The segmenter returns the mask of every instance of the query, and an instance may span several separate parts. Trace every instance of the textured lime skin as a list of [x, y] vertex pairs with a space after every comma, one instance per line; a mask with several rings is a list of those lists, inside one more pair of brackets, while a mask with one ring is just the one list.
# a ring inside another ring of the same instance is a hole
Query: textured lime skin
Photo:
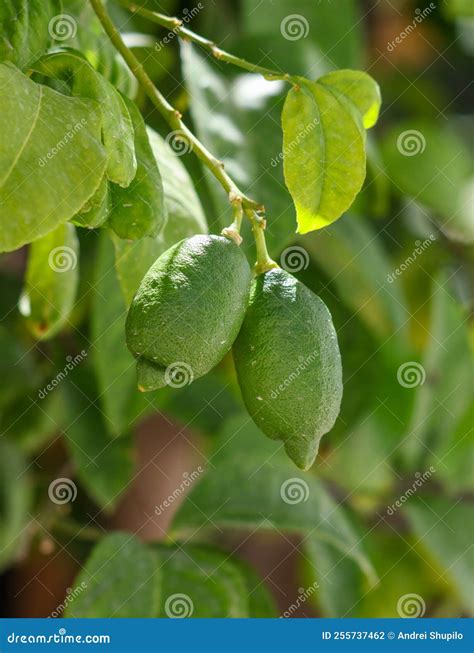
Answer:
[[312, 465], [316, 457], [321, 437], [331, 429], [338, 415], [342, 396], [342, 370], [337, 338], [330, 314], [323, 301], [290, 274], [281, 269], [273, 269], [255, 278], [252, 286], [249, 307], [239, 335], [234, 344], [233, 351], [239, 383], [247, 410], [261, 430], [270, 438], [283, 440], [287, 454], [304, 471]]
[[138, 368], [140, 389], [146, 391], [165, 386], [164, 370], [169, 366], [183, 362], [191, 371], [192, 380], [198, 378], [214, 367], [230, 349], [238, 333], [243, 320], [248, 301], [251, 282], [251, 271], [245, 256], [236, 244], [222, 236], [197, 235], [176, 244], [159, 257], [146, 274], [130, 306], [126, 324], [126, 336], [128, 349], [141, 360]]

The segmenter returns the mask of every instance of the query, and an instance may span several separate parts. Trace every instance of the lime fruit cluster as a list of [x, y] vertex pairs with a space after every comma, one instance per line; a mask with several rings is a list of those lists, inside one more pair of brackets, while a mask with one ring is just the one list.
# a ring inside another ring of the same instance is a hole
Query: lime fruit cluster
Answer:
[[247, 307], [252, 275], [246, 258], [238, 246], [226, 237], [213, 235], [198, 235], [180, 241], [159, 257], [144, 277], [130, 307], [126, 323], [126, 334], [127, 346], [136, 357], [139, 390], [150, 391], [169, 385], [184, 385], [205, 374], [218, 364], [231, 347], [240, 329]]
[[232, 347], [238, 380], [247, 410], [260, 429], [270, 438], [282, 440], [287, 453], [297, 466], [306, 471], [314, 462], [322, 435], [331, 429], [338, 415], [342, 396], [342, 369], [336, 334], [329, 311], [321, 299], [285, 270], [276, 267], [257, 275], [254, 279], [246, 258], [236, 243], [226, 237], [201, 235], [188, 238], [176, 244], [159, 257], [146, 274], [132, 302], [126, 322], [127, 345], [136, 358], [139, 390], [148, 391], [169, 385], [180, 387], [209, 372]]
[[332, 428], [339, 412], [342, 395], [342, 367], [336, 334], [330, 313], [323, 301], [294, 277], [283, 269], [272, 269], [256, 277], [252, 285], [249, 303], [242, 327], [233, 347], [233, 353], [239, 384], [247, 410], [260, 429], [270, 438], [282, 440], [288, 455], [299, 468], [306, 470], [312, 465], [317, 454], [321, 437]]

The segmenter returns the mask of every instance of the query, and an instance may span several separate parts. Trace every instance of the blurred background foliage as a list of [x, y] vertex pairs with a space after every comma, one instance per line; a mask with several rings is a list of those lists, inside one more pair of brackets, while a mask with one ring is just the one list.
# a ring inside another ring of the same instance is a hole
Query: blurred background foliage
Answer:
[[[271, 616], [297, 604], [293, 615], [396, 617], [400, 597], [413, 592], [423, 598], [427, 616], [472, 615], [473, 434], [472, 371], [473, 239], [472, 90], [468, 62], [474, 48], [474, 20], [471, 2], [443, 1], [398, 45], [388, 47], [429, 3], [343, 0], [205, 0], [190, 26], [225, 49], [257, 63], [314, 78], [333, 68], [360, 68], [370, 73], [381, 85], [383, 105], [379, 123], [370, 135], [368, 173], [364, 189], [349, 213], [325, 230], [297, 238], [294, 208], [282, 179], [280, 118], [286, 87], [230, 68], [174, 37], [164, 46], [165, 31], [111, 3], [111, 12], [152, 78], [247, 193], [266, 204], [271, 255], [278, 260], [287, 247], [301, 247], [294, 274], [324, 299], [333, 314], [343, 359], [345, 388], [341, 413], [334, 430], [323, 439], [320, 456], [309, 474], [301, 475], [244, 415], [230, 355], [215, 371], [187, 387], [143, 395], [135, 391], [135, 367], [123, 341], [126, 306], [149, 264], [171, 242], [206, 228], [216, 232], [231, 221], [224, 193], [192, 155], [177, 158], [157, 139], [159, 167], [170, 166], [165, 181], [171, 230], [164, 242], [112, 240], [106, 232], [79, 230], [79, 277], [75, 304], [64, 328], [52, 339], [37, 341], [18, 310], [28, 248], [0, 257], [0, 367], [2, 380], [0, 458], [0, 560], [3, 612], [8, 615], [45, 616], [61, 601], [96, 540], [112, 529], [135, 531], [142, 539], [180, 542], [181, 554], [172, 557], [169, 545], [154, 545], [164, 579], [161, 593], [194, 592], [195, 616]], [[137, 102], [148, 124], [165, 137], [165, 126], [101, 34], [86, 2], [65, 0], [64, 10], [78, 21], [77, 35], [67, 44], [82, 50], [97, 69]], [[207, 469], [186, 498], [182, 495], [163, 518], [153, 511], [200, 463]], [[48, 502], [48, 485], [57, 477], [73, 478], [79, 490], [75, 502], [60, 507]], [[280, 500], [280, 486], [288, 478], [304, 478], [310, 496], [295, 506]], [[310, 27], [307, 37], [292, 41], [283, 38], [280, 22], [290, 13], [305, 16]], [[402, 133], [414, 129], [425, 145], [417, 155], [404, 156], [397, 144]], [[145, 6], [183, 17], [193, 6], [177, 0], [157, 0]], [[143, 551], [133, 549], [107, 574], [121, 587], [118, 564], [152, 564]], [[400, 383], [400, 366], [413, 363], [425, 382]], [[86, 354], [51, 392], [40, 393], [83, 350]], [[153, 592], [146, 594], [125, 615], [148, 616]], [[430, 468], [429, 479], [395, 510], [389, 509]], [[88, 615], [79, 598], [72, 604], [71, 614]], [[98, 558], [118, 542], [102, 539]], [[318, 589], [302, 602], [303, 590], [315, 583]]]

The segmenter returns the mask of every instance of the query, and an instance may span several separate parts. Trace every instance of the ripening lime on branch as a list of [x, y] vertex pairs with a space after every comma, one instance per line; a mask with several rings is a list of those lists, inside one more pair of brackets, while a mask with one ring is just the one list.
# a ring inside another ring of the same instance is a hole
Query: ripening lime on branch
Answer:
[[289, 273], [281, 269], [272, 269], [257, 277], [253, 282], [248, 310], [239, 335], [234, 344], [233, 352], [238, 379], [246, 408], [259, 428], [270, 438], [283, 440], [288, 456], [302, 469], [307, 470], [314, 462], [321, 437], [331, 429], [338, 415], [342, 396], [342, 369], [336, 334], [330, 313], [322, 300]]
[[146, 274], [131, 304], [126, 323], [127, 346], [137, 358], [138, 382], [140, 390], [147, 391], [164, 387], [169, 380], [167, 370], [178, 364], [187, 372], [189, 382], [205, 374], [217, 364], [229, 350], [237, 335], [243, 320], [248, 300], [251, 280], [251, 271], [245, 256], [236, 244], [225, 237], [198, 235], [181, 241], [161, 255]]

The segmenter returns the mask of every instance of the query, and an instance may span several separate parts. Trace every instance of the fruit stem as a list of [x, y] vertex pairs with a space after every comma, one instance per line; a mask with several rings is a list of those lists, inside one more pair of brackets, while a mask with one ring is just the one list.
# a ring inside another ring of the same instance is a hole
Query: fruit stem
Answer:
[[194, 151], [198, 157], [210, 170], [229, 195], [229, 198], [240, 198], [242, 209], [263, 210], [263, 206], [245, 195], [238, 187], [225, 170], [223, 162], [214, 157], [193, 133], [183, 122], [181, 114], [172, 106], [156, 87], [137, 58], [124, 42], [118, 30], [109, 16], [101, 0], [90, 0], [91, 5], [109, 39], [120, 54], [154, 105], [159, 111], [179, 139], [188, 143], [190, 147], [189, 149]]
[[126, 0], [117, 0], [120, 4], [133, 13], [135, 13], [169, 30], [184, 40], [188, 40], [193, 42], [210, 52], [215, 59], [234, 65], [248, 71], [260, 74], [269, 81], [282, 80], [290, 83], [294, 83], [293, 77], [287, 73], [273, 70], [247, 61], [221, 49], [212, 41], [192, 31], [183, 25], [183, 21], [175, 17], [171, 17], [161, 13], [149, 10], [134, 3]]
[[257, 260], [254, 269], [257, 276], [269, 270], [279, 267], [277, 263], [270, 258], [267, 248], [264, 231], [266, 226], [266, 221], [254, 211], [250, 210], [246, 210], [247, 216], [251, 222], [255, 241], [256, 248]]
[[221, 233], [232, 240], [239, 246], [242, 242], [242, 238], [240, 234], [241, 227], [244, 213], [242, 205], [242, 201], [240, 197], [230, 195], [229, 200], [233, 208], [234, 215], [234, 219], [232, 223], [229, 227], [224, 228]]

